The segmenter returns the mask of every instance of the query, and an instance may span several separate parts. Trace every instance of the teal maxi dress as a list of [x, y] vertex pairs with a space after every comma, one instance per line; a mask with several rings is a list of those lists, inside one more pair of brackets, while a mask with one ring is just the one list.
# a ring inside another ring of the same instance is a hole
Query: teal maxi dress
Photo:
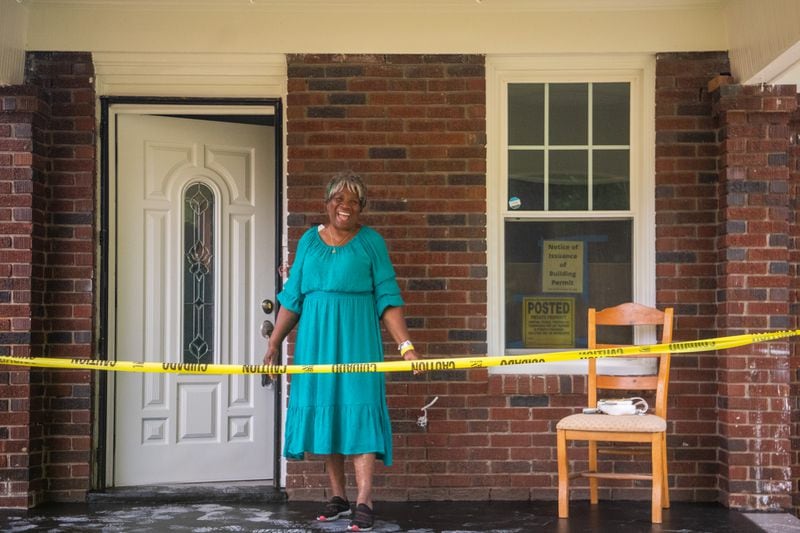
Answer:
[[[299, 315], [294, 360], [294, 365], [370, 363], [384, 361], [380, 325], [380, 318], [387, 307], [404, 305], [384, 240], [375, 230], [363, 225], [350, 241], [339, 247], [327, 245], [319, 235], [321, 227], [310, 229], [301, 237], [288, 279], [278, 298], [281, 305]], [[302, 459], [305, 452], [316, 454], [354, 454], [373, 453], [387, 466], [392, 464], [392, 434], [386, 398], [384, 373], [292, 374], [285, 430], [284, 456], [290, 459]]]

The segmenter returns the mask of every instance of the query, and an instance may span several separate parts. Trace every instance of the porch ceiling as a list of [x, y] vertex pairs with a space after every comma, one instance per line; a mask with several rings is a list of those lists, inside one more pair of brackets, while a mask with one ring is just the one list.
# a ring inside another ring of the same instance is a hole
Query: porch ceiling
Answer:
[[280, 53], [461, 53], [506, 54], [651, 53], [662, 51], [716, 51], [726, 49], [724, 10], [725, 0], [211, 0], [21, 0], [30, 9], [26, 50], [50, 50], [112, 52]]
[[67, 5], [76, 7], [81, 5], [94, 6], [155, 7], [212, 8], [237, 9], [251, 9], [255, 8], [272, 9], [280, 8], [294, 10], [320, 9], [325, 10], [337, 10], [343, 8], [354, 8], [367, 11], [400, 10], [417, 10], [422, 9], [426, 11], [440, 9], [450, 11], [458, 9], [492, 11], [575, 11], [635, 10], [639, 11], [665, 9], [709, 7], [720, 7], [730, 0], [17, 0], [37, 6], [54, 5]]

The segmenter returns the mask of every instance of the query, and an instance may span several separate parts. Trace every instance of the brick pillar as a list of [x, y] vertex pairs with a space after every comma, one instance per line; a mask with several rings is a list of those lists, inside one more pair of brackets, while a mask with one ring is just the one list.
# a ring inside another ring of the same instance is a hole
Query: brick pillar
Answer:
[[[0, 350], [1, 354], [58, 357], [91, 357], [93, 345], [93, 290], [95, 241], [95, 123], [91, 57], [87, 54], [36, 53], [28, 56], [26, 85], [0, 88], [0, 240]], [[91, 372], [3, 367], [0, 371], [0, 507], [29, 507], [44, 501], [81, 501], [89, 487], [91, 436]]]
[[[718, 237], [719, 262], [718, 271], [719, 335], [727, 335], [789, 328], [795, 325], [790, 310], [790, 235], [789, 152], [790, 148], [789, 119], [797, 107], [795, 86], [751, 86], [727, 85], [715, 91], [715, 115], [719, 122], [720, 164], [720, 215]], [[791, 506], [790, 377], [790, 341], [751, 345], [721, 353], [718, 359], [720, 454], [720, 496], [723, 503], [734, 508], [760, 510], [784, 509]]]
[[[49, 357], [88, 358], [93, 356], [95, 254], [99, 246], [95, 236], [96, 145], [95, 96], [92, 80], [94, 72], [90, 53], [29, 53], [26, 68], [26, 83], [41, 87], [50, 108], [50, 119], [46, 132], [48, 143], [46, 176], [47, 194], [44, 241], [43, 312], [45, 317], [43, 354]], [[82, 501], [90, 485], [92, 387], [96, 372], [52, 369], [43, 373], [41, 412], [44, 444], [44, 498], [50, 501]]]
[[[0, 208], [0, 335], [0, 352], [4, 355], [27, 356], [42, 353], [42, 303], [44, 212], [45, 197], [42, 177], [47, 163], [41, 156], [44, 149], [41, 125], [46, 124], [49, 111], [40, 89], [29, 86], [0, 87], [0, 189], [3, 199]], [[0, 507], [29, 507], [37, 504], [42, 498], [42, 454], [43, 448], [41, 418], [42, 370], [5, 366], [0, 368]]]
[[[790, 315], [795, 322], [790, 327], [796, 330], [800, 325], [800, 271], [800, 111], [800, 94], [798, 100], [798, 109], [792, 114], [789, 124], [790, 143], [788, 152], [789, 160], [789, 190], [790, 204], [789, 255], [790, 300]], [[794, 341], [791, 345], [792, 351], [790, 369], [792, 409], [791, 426], [792, 452], [791, 458], [792, 474], [792, 496], [794, 515], [800, 515], [800, 412], [797, 405], [797, 399], [800, 395], [800, 376], [798, 372], [800, 365], [800, 342]]]
[[[721, 52], [702, 53], [659, 53], [656, 62], [656, 230], [657, 306], [674, 307], [676, 314], [674, 340], [692, 340], [717, 336], [716, 323], [716, 242], [718, 207], [717, 190], [718, 184], [716, 127], [712, 115], [712, 99], [707, 89], [708, 81], [729, 68], [727, 53]], [[715, 501], [718, 497], [717, 467], [716, 353], [697, 353], [673, 357], [669, 399], [668, 458], [670, 466], [670, 495], [674, 500]]]

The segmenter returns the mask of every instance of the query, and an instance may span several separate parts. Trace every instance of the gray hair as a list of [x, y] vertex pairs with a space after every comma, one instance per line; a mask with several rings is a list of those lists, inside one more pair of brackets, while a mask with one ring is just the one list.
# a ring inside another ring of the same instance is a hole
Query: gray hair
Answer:
[[326, 204], [336, 194], [345, 189], [357, 195], [362, 210], [365, 208], [367, 200], [367, 189], [361, 177], [351, 171], [339, 172], [331, 179], [326, 188], [325, 199]]

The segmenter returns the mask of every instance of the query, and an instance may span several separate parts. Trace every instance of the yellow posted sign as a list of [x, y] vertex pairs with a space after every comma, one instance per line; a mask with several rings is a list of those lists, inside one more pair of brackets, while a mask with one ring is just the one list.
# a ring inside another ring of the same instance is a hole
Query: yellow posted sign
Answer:
[[525, 297], [523, 301], [523, 336], [525, 347], [574, 347], [574, 330], [575, 298]]

